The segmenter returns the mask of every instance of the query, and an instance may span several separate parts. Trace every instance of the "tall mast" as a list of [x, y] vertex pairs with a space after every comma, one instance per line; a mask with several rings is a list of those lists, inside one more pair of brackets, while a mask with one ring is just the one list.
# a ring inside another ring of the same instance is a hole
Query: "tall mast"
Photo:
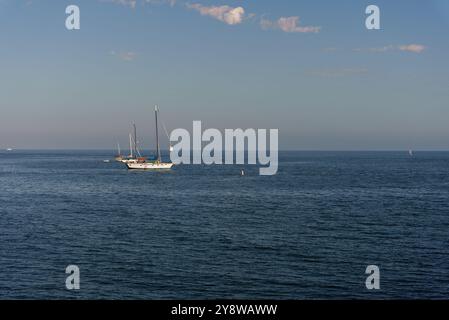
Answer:
[[137, 125], [133, 124], [134, 132], [134, 152], [137, 158], [138, 151], [137, 153], [137, 131], [136, 126]]
[[130, 157], [133, 158], [133, 151], [132, 140], [132, 136], [130, 132], [129, 136], [130, 150]]
[[117, 143], [118, 151], [118, 155], [121, 155], [121, 151], [119, 142]]
[[157, 155], [157, 159], [160, 163], [161, 159], [161, 155], [159, 143], [158, 128], [158, 108], [156, 104], [155, 109], [155, 113], [156, 131], [156, 139]]

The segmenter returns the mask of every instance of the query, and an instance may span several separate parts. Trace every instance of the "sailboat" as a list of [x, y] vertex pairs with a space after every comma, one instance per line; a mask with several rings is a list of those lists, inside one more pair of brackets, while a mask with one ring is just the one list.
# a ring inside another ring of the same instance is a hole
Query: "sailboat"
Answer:
[[130, 153], [127, 157], [122, 157], [119, 161], [126, 164], [129, 163], [135, 163], [139, 161], [143, 161], [147, 159], [145, 158], [140, 156], [140, 154], [139, 150], [137, 146], [137, 129], [135, 124], [133, 124], [133, 128], [134, 136], [130, 133], [129, 135]]
[[120, 162], [122, 161], [124, 157], [121, 154], [120, 144], [118, 142], [117, 144], [118, 152], [115, 158], [116, 161]]
[[413, 150], [410, 149], [409, 152], [409, 156], [413, 157], [411, 156], [415, 155], [413, 154]]
[[159, 141], [158, 122], [158, 114], [159, 110], [157, 106], [155, 106], [155, 113], [156, 135], [156, 149], [157, 159], [153, 161], [149, 161], [144, 158], [137, 158], [137, 161], [133, 162], [127, 162], [126, 164], [129, 169], [150, 170], [157, 169], [171, 169], [174, 164], [170, 162], [163, 162], [161, 157], [161, 153]]

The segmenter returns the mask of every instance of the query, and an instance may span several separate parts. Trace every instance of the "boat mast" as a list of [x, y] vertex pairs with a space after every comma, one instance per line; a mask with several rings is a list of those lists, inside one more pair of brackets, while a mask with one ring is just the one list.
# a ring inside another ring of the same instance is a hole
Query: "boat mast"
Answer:
[[118, 155], [121, 155], [121, 152], [120, 145], [121, 144], [117, 143], [118, 151]]
[[133, 124], [134, 132], [134, 152], [137, 158], [138, 151], [137, 153], [137, 131], [136, 126], [137, 125]]
[[129, 136], [130, 150], [130, 157], [133, 158], [133, 151], [132, 140], [132, 136], [130, 132]]
[[156, 132], [156, 138], [157, 156], [157, 161], [160, 162], [161, 162], [161, 155], [159, 143], [158, 128], [158, 108], [156, 104], [155, 109], [155, 114]]

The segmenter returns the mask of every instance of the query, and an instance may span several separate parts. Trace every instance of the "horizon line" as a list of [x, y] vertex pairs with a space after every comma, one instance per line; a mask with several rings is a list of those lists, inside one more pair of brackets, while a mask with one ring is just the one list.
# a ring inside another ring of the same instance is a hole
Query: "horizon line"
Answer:
[[[449, 152], [449, 149], [388, 149], [291, 149], [285, 148], [287, 149], [278, 149], [279, 152], [406, 152], [410, 151], [417, 152]], [[116, 149], [110, 148], [12, 148], [12, 150], [7, 150], [7, 148], [1, 148], [0, 152], [28, 151], [117, 151]], [[142, 149], [139, 151], [154, 151], [157, 149]], [[200, 149], [190, 149], [191, 152], [196, 151], [203, 151]], [[165, 151], [169, 152], [169, 149], [161, 149], [164, 153]], [[244, 152], [253, 151], [258, 151], [245, 149]], [[123, 149], [123, 151], [129, 151], [129, 149]], [[223, 149], [223, 152], [229, 150]], [[231, 151], [237, 151], [236, 149]]]

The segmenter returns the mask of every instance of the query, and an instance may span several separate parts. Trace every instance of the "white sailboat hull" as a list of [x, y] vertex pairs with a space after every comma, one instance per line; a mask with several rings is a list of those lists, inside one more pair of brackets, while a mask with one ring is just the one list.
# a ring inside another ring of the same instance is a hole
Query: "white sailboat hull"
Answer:
[[121, 159], [120, 162], [127, 164], [132, 163], [137, 163], [137, 159]]
[[163, 169], [171, 169], [173, 165], [173, 163], [158, 163], [144, 162], [142, 163], [126, 163], [128, 169], [146, 170]]

